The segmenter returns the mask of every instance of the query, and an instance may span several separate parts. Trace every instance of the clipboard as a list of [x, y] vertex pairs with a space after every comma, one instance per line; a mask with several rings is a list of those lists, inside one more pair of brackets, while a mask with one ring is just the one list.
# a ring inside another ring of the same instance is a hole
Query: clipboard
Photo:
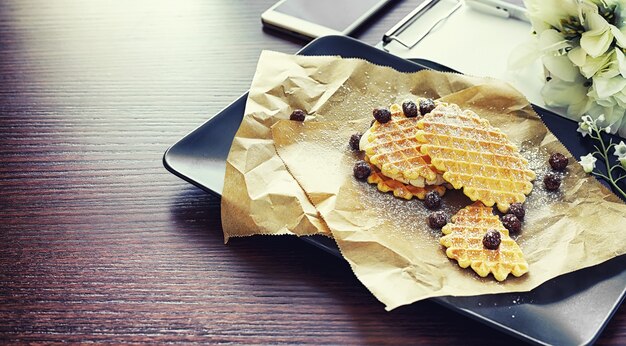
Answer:
[[468, 5], [465, 1], [449, 0], [427, 0], [386, 33], [378, 47], [390, 53], [406, 59], [424, 59], [434, 61], [467, 75], [489, 77], [507, 81], [525, 95], [531, 103], [550, 110], [565, 117], [566, 109], [546, 106], [540, 92], [545, 82], [543, 68], [539, 60], [521, 71], [509, 71], [508, 66], [509, 57], [516, 47], [531, 40], [532, 27], [529, 22], [486, 13]]

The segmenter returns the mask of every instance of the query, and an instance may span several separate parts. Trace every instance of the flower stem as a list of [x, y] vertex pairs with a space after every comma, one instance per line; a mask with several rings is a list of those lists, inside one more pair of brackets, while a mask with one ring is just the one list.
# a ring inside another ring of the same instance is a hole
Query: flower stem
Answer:
[[[608, 132], [608, 128], [603, 128], [598, 126], [598, 122], [602, 122], [605, 120], [603, 115], [599, 116], [595, 121], [588, 115], [584, 115], [577, 131], [584, 135], [588, 134], [591, 138], [599, 142], [599, 145], [593, 144], [595, 151], [585, 156], [581, 157], [581, 163], [584, 169], [590, 171], [589, 173], [595, 176], [603, 179], [608, 182], [616, 193], [620, 194], [622, 198], [626, 199], [626, 192], [616, 184], [621, 180], [626, 178], [626, 175], [618, 174], [614, 179], [614, 170], [619, 167], [626, 173], [626, 167], [620, 164], [612, 165], [609, 158], [609, 152], [612, 148], [616, 151], [617, 144], [614, 143], [611, 137], [606, 145], [602, 135], [602, 131]], [[600, 169], [595, 167], [596, 156], [600, 156], [604, 161], [606, 169], [606, 175]], [[620, 141], [620, 146], [623, 145]]]
[[[616, 183], [622, 178], [620, 176], [618, 180], [614, 180], [612, 172], [615, 167], [611, 166], [608, 156], [608, 149], [602, 139], [601, 133], [599, 129], [595, 128], [593, 130], [597, 133], [597, 137], [593, 136], [592, 137], [598, 140], [600, 143], [602, 150], [600, 154], [604, 160], [607, 169], [607, 173], [608, 177], [602, 174], [596, 174], [602, 177], [606, 180], [610, 182], [610, 183], [614, 188], [616, 190], [626, 199], [626, 194]], [[593, 146], [597, 148], [598, 150], [597, 146]]]
[[607, 176], [601, 173], [599, 173], [594, 171], [590, 172], [594, 175], [604, 179], [608, 181], [610, 181], [610, 178]]

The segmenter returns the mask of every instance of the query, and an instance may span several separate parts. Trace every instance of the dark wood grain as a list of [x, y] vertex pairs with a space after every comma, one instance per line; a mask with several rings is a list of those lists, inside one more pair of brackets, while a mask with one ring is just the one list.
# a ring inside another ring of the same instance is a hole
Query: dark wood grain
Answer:
[[[223, 245], [220, 224], [219, 201], [168, 173], [160, 163], [165, 149], [244, 92], [251, 81], [260, 50], [269, 49], [291, 53], [302, 47], [303, 43], [261, 29], [260, 15], [274, 0], [252, 1], [60, 1], [8, 0], [0, 2], [0, 343], [210, 343], [257, 344], [280, 343], [479, 345], [516, 344], [514, 339], [427, 301], [387, 312], [358, 281], [344, 262], [290, 237], [257, 237], [233, 240], [228, 246]], [[356, 34], [371, 45], [420, 1], [402, 1]], [[597, 343], [603, 345], [626, 345], [626, 311], [621, 307]]]

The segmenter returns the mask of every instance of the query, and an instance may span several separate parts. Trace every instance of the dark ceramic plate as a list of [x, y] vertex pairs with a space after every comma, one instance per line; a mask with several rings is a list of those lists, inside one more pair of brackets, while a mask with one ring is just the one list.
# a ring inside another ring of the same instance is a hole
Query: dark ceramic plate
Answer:
[[[529, 342], [540, 344], [551, 344], [576, 345], [593, 343], [622, 302], [626, 294], [626, 256], [622, 256], [602, 264], [558, 277], [529, 292], [523, 293], [478, 296], [474, 297], [439, 297], [431, 300]], [[164, 165], [169, 171], [187, 181], [211, 193], [220, 196], [222, 192], [226, 159], [234, 136], [242, 119], [247, 93], [169, 148], [163, 158]], [[317, 39], [302, 49], [298, 54], [305, 55], [338, 55], [349, 58], [362, 58], [376, 64], [390, 66], [401, 72], [413, 72], [425, 69], [451, 71], [446, 67], [430, 61], [422, 60], [410, 61], [402, 59], [348, 37], [330, 36]], [[577, 158], [591, 151], [591, 144], [576, 133], [577, 124], [536, 106], [537, 112], [551, 130]], [[303, 239], [336, 256], [341, 256], [334, 242], [326, 237], [314, 237], [303, 237]]]

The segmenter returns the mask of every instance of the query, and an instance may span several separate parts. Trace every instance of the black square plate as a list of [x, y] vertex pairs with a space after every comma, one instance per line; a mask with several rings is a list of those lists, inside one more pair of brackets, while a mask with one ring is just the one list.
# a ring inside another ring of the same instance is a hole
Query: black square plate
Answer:
[[[530, 342], [540, 344], [589, 344], [593, 343], [622, 302], [626, 294], [626, 256], [621, 256], [602, 264], [561, 276], [547, 282], [530, 292], [469, 297], [439, 297], [432, 300], [454, 310]], [[164, 165], [169, 171], [187, 181], [213, 194], [221, 195], [224, 181], [225, 163], [232, 141], [243, 117], [247, 92], [216, 115], [169, 148], [163, 158]], [[444, 66], [426, 60], [410, 61], [397, 57], [353, 39], [341, 36], [329, 36], [315, 40], [302, 49], [298, 54], [305, 55], [337, 55], [347, 58], [361, 58], [376, 64], [390, 66], [401, 72], [414, 72], [424, 69], [449, 70]], [[577, 124], [544, 109], [534, 107], [550, 129], [572, 153], [576, 158], [591, 151], [591, 144], [576, 133]], [[304, 239], [336, 256], [341, 256], [334, 242], [328, 238], [312, 236]]]

